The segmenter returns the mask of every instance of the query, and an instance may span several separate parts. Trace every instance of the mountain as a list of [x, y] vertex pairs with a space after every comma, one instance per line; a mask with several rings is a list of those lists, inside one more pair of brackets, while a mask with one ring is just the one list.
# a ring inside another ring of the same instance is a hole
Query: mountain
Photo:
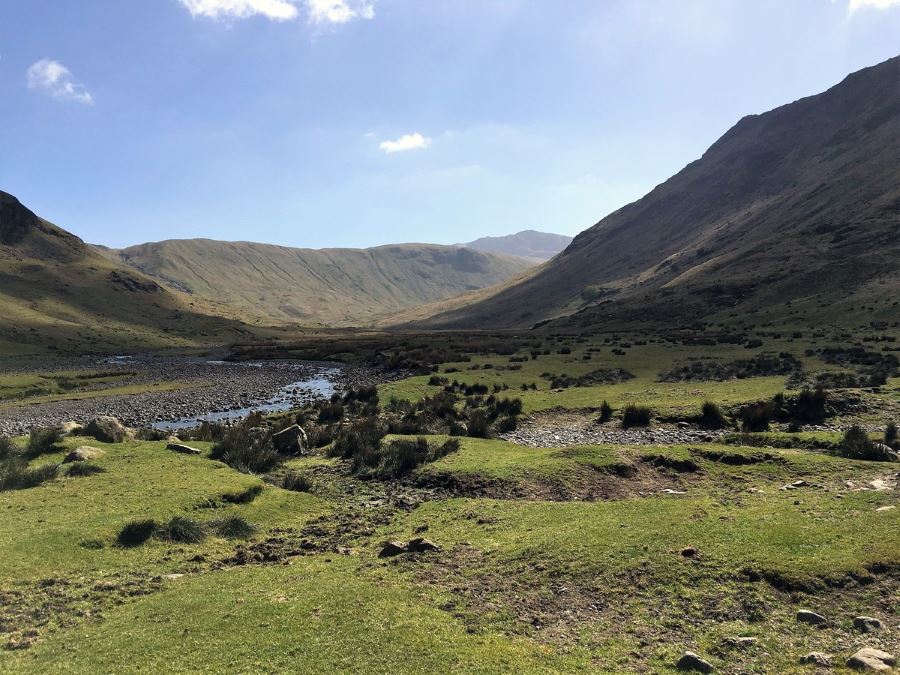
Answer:
[[511, 235], [492, 237], [484, 237], [460, 246], [491, 253], [497, 253], [533, 259], [541, 262], [550, 259], [563, 250], [571, 243], [572, 238], [567, 236], [530, 230], [526, 230]]
[[153, 278], [166, 287], [185, 292], [210, 303], [219, 303], [249, 320], [270, 322], [323, 323], [331, 325], [358, 325], [371, 323], [380, 316], [497, 284], [513, 277], [535, 264], [527, 259], [455, 247], [421, 244], [390, 245], [367, 249], [301, 249], [254, 243], [192, 239], [143, 244], [118, 251], [107, 250], [103, 253]]
[[148, 347], [194, 346], [208, 339], [233, 339], [245, 333], [238, 324], [210, 315], [206, 306], [189, 297], [174, 293], [134, 270], [106, 259], [79, 238], [39, 217], [8, 193], [0, 191], [0, 354], [45, 348], [82, 351], [105, 350], [113, 346], [138, 345]]
[[897, 321], [900, 316], [896, 299], [900, 291], [900, 56], [853, 74], [829, 90], [761, 114], [744, 117], [699, 158], [638, 201], [621, 208], [575, 238], [565, 251], [513, 284], [507, 284], [468, 303], [450, 303], [418, 326], [446, 328], [525, 327], [556, 318], [557, 325], [583, 328], [619, 322], [684, 324], [703, 319], [738, 321], [750, 314], [757, 314], [755, 321]]

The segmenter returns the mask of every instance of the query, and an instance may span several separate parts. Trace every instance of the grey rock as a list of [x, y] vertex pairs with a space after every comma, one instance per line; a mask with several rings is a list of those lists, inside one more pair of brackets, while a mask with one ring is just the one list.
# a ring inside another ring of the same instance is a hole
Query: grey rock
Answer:
[[379, 558], [392, 557], [406, 553], [407, 553], [409, 549], [405, 543], [397, 541], [388, 541], [383, 547], [379, 554]]
[[799, 610], [796, 616], [796, 620], [799, 622], [819, 626], [824, 625], [828, 622], [827, 618], [817, 613], [807, 610]]
[[63, 461], [65, 463], [88, 461], [103, 457], [106, 453], [101, 449], [89, 446], [79, 446], [68, 454]]
[[891, 654], [875, 648], [866, 647], [859, 650], [848, 659], [847, 666], [858, 670], [881, 672], [886, 672], [891, 670], [896, 663], [896, 658]]
[[866, 633], [875, 632], [883, 628], [883, 623], [879, 619], [866, 616], [858, 616], [853, 619], [853, 624], [856, 629]]
[[167, 443], [166, 449], [177, 453], [191, 455], [201, 455], [201, 450], [179, 443]]
[[298, 454], [303, 452], [307, 446], [307, 437], [305, 432], [300, 426], [295, 424], [273, 435], [273, 443], [276, 451], [280, 453], [293, 454]]
[[688, 651], [683, 654], [676, 664], [676, 667], [680, 670], [692, 671], [704, 673], [710, 673], [714, 671], [712, 664], [705, 660], [695, 653]]
[[822, 652], [810, 652], [800, 658], [799, 663], [806, 665], [814, 665], [818, 667], [831, 668], [833, 664], [831, 655], [826, 654]]
[[415, 538], [409, 541], [407, 547], [410, 552], [420, 552], [439, 551], [440, 547], [429, 539], [418, 537], [420, 538]]

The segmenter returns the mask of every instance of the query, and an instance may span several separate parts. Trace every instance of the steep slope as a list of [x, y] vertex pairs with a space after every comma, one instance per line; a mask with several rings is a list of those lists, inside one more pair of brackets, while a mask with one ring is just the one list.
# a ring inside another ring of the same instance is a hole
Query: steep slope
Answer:
[[476, 302], [437, 315], [419, 324], [434, 327], [520, 327], [579, 312], [562, 323], [584, 327], [614, 320], [681, 322], [742, 312], [763, 312], [771, 315], [804, 314], [807, 320], [852, 309], [861, 302], [876, 303], [872, 319], [900, 318], [891, 298], [900, 288], [900, 56], [853, 74], [829, 90], [762, 114], [745, 117], [707, 150], [704, 155], [638, 201], [620, 209], [579, 235], [565, 251], [519, 283], [503, 288]]
[[484, 237], [468, 243], [460, 245], [477, 250], [529, 258], [539, 261], [546, 261], [553, 257], [566, 248], [572, 241], [572, 237], [532, 230], [526, 230], [511, 235], [492, 237]]
[[37, 216], [10, 194], [0, 191], [0, 353], [38, 350], [42, 348], [86, 351], [133, 345], [149, 347], [186, 346], [200, 344], [211, 339], [233, 338], [244, 333], [239, 325], [207, 314], [205, 306], [191, 299], [174, 294], [147, 277], [101, 256], [77, 237]]
[[372, 323], [378, 316], [496, 284], [516, 275], [532, 265], [534, 261], [454, 247], [420, 244], [391, 245], [368, 249], [299, 249], [246, 242], [227, 242], [197, 239], [167, 241], [134, 246], [118, 252], [119, 259], [168, 286], [210, 301], [223, 302], [244, 316], [272, 322], [326, 323], [332, 325], [353, 325]]

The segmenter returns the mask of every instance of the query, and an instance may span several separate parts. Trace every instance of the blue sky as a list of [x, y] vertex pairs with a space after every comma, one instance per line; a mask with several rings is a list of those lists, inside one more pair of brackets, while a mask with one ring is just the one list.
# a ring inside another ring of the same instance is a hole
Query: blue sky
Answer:
[[370, 245], [406, 241], [452, 243], [529, 228], [574, 234], [644, 193], [695, 158], [738, 119], [823, 90], [853, 71], [900, 53], [900, 0], [23, 0], [0, 0], [0, 189], [14, 193], [38, 213], [89, 241], [114, 246], [171, 238], [205, 237], [313, 247]]

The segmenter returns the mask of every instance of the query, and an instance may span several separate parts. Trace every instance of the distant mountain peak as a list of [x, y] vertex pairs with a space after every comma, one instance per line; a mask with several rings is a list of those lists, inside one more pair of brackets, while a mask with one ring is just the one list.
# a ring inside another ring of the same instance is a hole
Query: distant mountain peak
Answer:
[[539, 260], [548, 260], [566, 248], [572, 241], [571, 237], [557, 234], [541, 232], [534, 230], [524, 230], [514, 234], [499, 236], [488, 236], [460, 245], [465, 247], [487, 252], [498, 253]]

